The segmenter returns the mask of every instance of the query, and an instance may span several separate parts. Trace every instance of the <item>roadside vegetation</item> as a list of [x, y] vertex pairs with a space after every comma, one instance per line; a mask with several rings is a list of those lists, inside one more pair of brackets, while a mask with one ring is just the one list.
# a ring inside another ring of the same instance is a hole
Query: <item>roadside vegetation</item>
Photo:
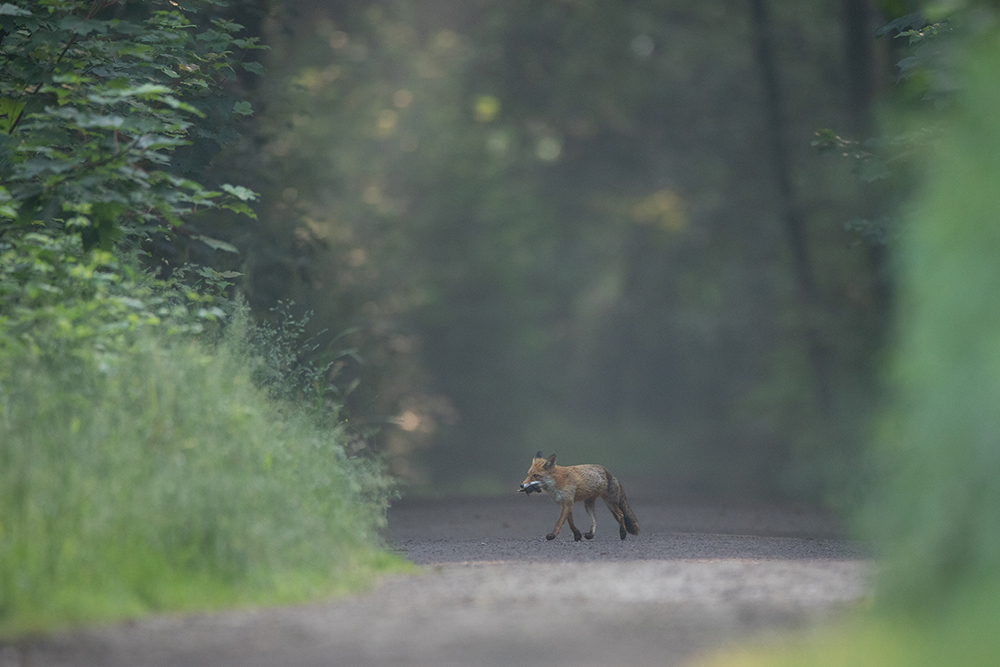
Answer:
[[1000, 424], [996, 407], [1000, 401], [1000, 273], [997, 269], [1000, 209], [996, 186], [1000, 173], [1000, 93], [996, 85], [1000, 72], [996, 3], [956, 3], [947, 16], [909, 17], [918, 40], [935, 36], [934, 49], [922, 49], [937, 65], [923, 70], [923, 81], [948, 84], [947, 103], [897, 121], [897, 125], [935, 137], [915, 156], [922, 165], [919, 192], [903, 209], [895, 243], [899, 297], [887, 389], [887, 405], [877, 431], [871, 460], [876, 471], [859, 518], [860, 533], [878, 547], [880, 558], [874, 607], [840, 625], [776, 646], [737, 649], [701, 662], [712, 667], [808, 665], [839, 665], [891, 667], [945, 665], [984, 666], [997, 664], [1000, 653]]
[[52, 359], [4, 354], [0, 359], [0, 613], [0, 634], [42, 629], [69, 622], [89, 622], [165, 610], [309, 599], [366, 585], [377, 570], [399, 563], [379, 550], [378, 528], [382, 525], [390, 484], [373, 462], [346, 456], [345, 445], [352, 439], [343, 426], [320, 423], [299, 405], [275, 401], [253, 381], [257, 359], [247, 354], [232, 330], [221, 343], [210, 345], [143, 335], [119, 355]]
[[274, 325], [255, 324], [234, 289], [235, 271], [161, 261], [160, 248], [196, 242], [212, 253], [232, 254], [232, 245], [196, 233], [198, 219], [226, 214], [251, 219], [256, 195], [243, 186], [210, 182], [212, 159], [239, 137], [241, 119], [253, 114], [249, 104], [234, 97], [239, 73], [256, 76], [263, 70], [247, 56], [259, 48], [253, 38], [240, 38], [241, 27], [214, 14], [216, 3], [118, 2], [0, 3], [3, 73], [0, 82], [0, 605], [0, 637], [159, 611], [307, 599], [358, 588], [401, 561], [383, 552], [378, 534], [393, 487], [376, 458], [352, 456], [362, 435], [349, 428], [335, 376], [339, 351], [328, 351], [326, 363], [300, 363], [303, 324], [278, 311]]

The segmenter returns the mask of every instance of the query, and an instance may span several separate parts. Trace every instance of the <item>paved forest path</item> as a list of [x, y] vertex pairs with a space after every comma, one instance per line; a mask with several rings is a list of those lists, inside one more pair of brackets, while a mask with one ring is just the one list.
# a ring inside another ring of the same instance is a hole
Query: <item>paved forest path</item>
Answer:
[[[567, 526], [552, 543], [544, 539], [558, 515], [558, 507], [545, 497], [512, 494], [508, 497], [402, 501], [390, 511], [389, 542], [425, 570], [418, 576], [391, 576], [370, 593], [311, 605], [182, 617], [160, 617], [118, 626], [63, 635], [33, 645], [0, 649], [0, 667], [432, 667], [474, 667], [627, 665], [660, 667], [681, 664], [699, 652], [733, 640], [798, 627], [855, 604], [865, 596], [871, 564], [860, 545], [841, 540], [834, 522], [816, 513], [771, 509], [718, 509], [678, 505], [637, 496], [632, 503], [643, 532], [622, 542], [610, 512], [599, 505], [597, 537], [575, 543]], [[578, 526], [588, 522], [580, 505]]]

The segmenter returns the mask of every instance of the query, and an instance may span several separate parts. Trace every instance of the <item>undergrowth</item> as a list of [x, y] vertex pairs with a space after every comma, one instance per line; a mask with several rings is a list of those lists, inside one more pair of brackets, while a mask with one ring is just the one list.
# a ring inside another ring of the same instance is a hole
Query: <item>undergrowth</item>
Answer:
[[301, 600], [358, 587], [379, 570], [401, 564], [382, 550], [378, 535], [392, 486], [375, 461], [347, 456], [344, 445], [349, 439], [342, 427], [317, 420], [310, 410], [268, 396], [251, 378], [264, 361], [251, 355], [243, 339], [247, 326], [236, 323], [222, 342], [210, 347], [191, 339], [141, 336], [128, 350], [54, 359], [25, 353], [0, 355], [0, 635], [18, 634], [65, 624], [128, 617], [159, 610], [209, 608], [226, 605]]

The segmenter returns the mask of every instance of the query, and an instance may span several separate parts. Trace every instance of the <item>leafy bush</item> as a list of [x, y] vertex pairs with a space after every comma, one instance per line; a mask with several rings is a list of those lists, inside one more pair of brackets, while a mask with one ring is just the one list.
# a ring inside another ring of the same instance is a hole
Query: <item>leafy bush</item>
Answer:
[[[127, 3], [62, 0], [38, 3], [4, 3], [0, 8], [0, 30], [4, 67], [0, 82], [0, 178], [5, 186], [0, 195], [8, 221], [0, 223], [0, 234], [16, 227], [42, 224], [52, 232], [79, 233], [87, 249], [95, 246], [108, 250], [122, 237], [180, 225], [183, 217], [197, 210], [218, 206], [253, 215], [248, 203], [255, 195], [242, 187], [225, 184], [218, 190], [210, 190], [184, 174], [196, 170], [171, 161], [180, 147], [201, 148], [196, 153], [212, 156], [228, 138], [225, 131], [229, 116], [251, 113], [248, 103], [226, 98], [222, 84], [235, 65], [232, 49], [258, 49], [254, 39], [235, 39], [238, 25], [215, 18], [207, 29], [193, 20], [214, 2], [187, 3], [195, 8], [185, 12], [172, 2]], [[243, 66], [259, 72], [256, 62]], [[203, 147], [209, 141], [215, 150]]]
[[1000, 565], [1000, 423], [996, 407], [1000, 401], [1000, 274], [997, 270], [996, 248], [1000, 247], [999, 206], [995, 183], [1000, 174], [1000, 126], [995, 113], [1000, 97], [994, 82], [1000, 73], [1000, 52], [982, 37], [969, 52], [963, 90], [928, 172], [924, 193], [912, 206], [911, 223], [900, 245], [901, 304], [898, 317], [894, 407], [882, 438], [882, 461], [888, 482], [869, 513], [874, 537], [887, 545], [892, 563], [884, 577], [890, 593], [909, 603], [919, 600], [932, 601]]
[[[212, 191], [195, 180], [221, 146], [236, 137], [235, 120], [250, 112], [248, 103], [234, 100], [225, 89], [238, 64], [250, 72], [262, 72], [256, 62], [239, 63], [235, 53], [258, 48], [254, 39], [237, 39], [240, 26], [211, 15], [212, 2], [186, 3], [186, 10], [171, 2], [127, 3], [106, 1], [55, 0], [36, 3], [0, 4], [0, 50], [5, 64], [0, 77], [0, 331], [0, 349], [17, 346], [51, 354], [83, 345], [106, 351], [125, 344], [138, 329], [161, 326], [166, 332], [198, 333], [224, 316], [222, 290], [236, 273], [221, 274], [207, 267], [175, 271], [170, 283], [152, 280], [133, 258], [153, 233], [176, 229], [195, 212], [223, 208], [252, 216], [253, 192], [227, 183]], [[236, 251], [223, 241], [191, 235], [215, 249]]]
[[[0, 239], [0, 354], [14, 347], [53, 357], [75, 350], [98, 349], [104, 352], [127, 349], [139, 331], [154, 330], [167, 334], [194, 335], [215, 329], [233, 305], [222, 293], [228, 285], [227, 276], [207, 267], [191, 267], [177, 271], [170, 280], [155, 280], [126, 255], [100, 250], [84, 251], [79, 237], [30, 232], [6, 244]], [[188, 270], [198, 271], [199, 281], [183, 281]]]

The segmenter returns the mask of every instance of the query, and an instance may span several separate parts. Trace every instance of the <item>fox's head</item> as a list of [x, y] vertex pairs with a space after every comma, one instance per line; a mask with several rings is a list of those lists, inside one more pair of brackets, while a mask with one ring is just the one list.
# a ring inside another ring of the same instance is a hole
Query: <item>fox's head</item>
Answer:
[[520, 486], [520, 491], [527, 493], [546, 491], [551, 487], [552, 481], [551, 473], [555, 465], [556, 455], [554, 454], [546, 459], [540, 450], [534, 458], [525, 479]]

